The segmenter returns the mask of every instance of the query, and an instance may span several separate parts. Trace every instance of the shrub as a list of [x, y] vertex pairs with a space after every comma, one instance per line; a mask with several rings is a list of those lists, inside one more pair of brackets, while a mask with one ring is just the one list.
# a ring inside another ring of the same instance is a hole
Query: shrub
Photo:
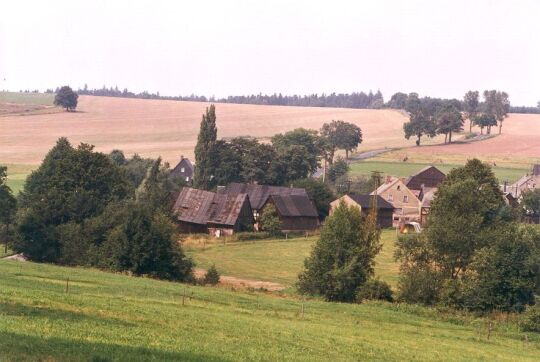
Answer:
[[204, 280], [204, 284], [206, 284], [215, 285], [219, 283], [220, 279], [220, 275], [215, 266], [216, 265], [212, 265], [208, 270], [205, 275]]
[[522, 330], [528, 332], [535, 332], [540, 333], [540, 309], [538, 308], [531, 308], [526, 312], [522, 321], [520, 324]]
[[245, 241], [262, 240], [266, 239], [275, 238], [276, 235], [274, 235], [268, 232], [242, 232], [240, 233], [236, 233], [234, 237], [236, 241]]
[[386, 282], [376, 279], [369, 279], [364, 285], [359, 288], [356, 295], [356, 300], [360, 303], [364, 300], [379, 300], [391, 302], [393, 301], [393, 293], [390, 287]]
[[399, 292], [398, 299], [406, 302], [416, 304], [416, 303], [428, 305], [432, 305], [438, 302], [440, 287], [440, 279], [437, 274], [428, 268], [422, 268], [414, 267], [401, 271], [398, 287]]
[[282, 224], [276, 209], [274, 205], [269, 203], [262, 210], [259, 222], [262, 230], [272, 234], [278, 234], [281, 230]]

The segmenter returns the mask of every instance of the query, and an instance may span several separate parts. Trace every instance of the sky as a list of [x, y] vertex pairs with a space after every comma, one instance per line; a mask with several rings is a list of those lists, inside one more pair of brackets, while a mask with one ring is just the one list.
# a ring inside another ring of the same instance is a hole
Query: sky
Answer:
[[535, 106], [540, 99], [540, 0], [463, 0], [292, 1], [249, 1], [233, 0], [211, 1], [138, 1], [60, 0], [42, 1], [2, 0], [0, 15], [0, 90], [45, 89], [67, 84], [77, 89], [86, 83], [89, 87], [116, 86], [138, 92], [145, 90], [166, 95], [185, 95], [194, 94], [219, 97], [259, 93], [301, 94], [381, 90], [387, 101], [394, 92], [416, 92], [423, 96], [461, 98], [467, 90], [499, 89], [509, 93], [512, 105]]

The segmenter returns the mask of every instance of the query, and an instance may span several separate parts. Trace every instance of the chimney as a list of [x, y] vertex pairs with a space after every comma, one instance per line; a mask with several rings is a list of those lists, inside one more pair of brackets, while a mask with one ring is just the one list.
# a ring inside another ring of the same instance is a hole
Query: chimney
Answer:
[[180, 158], [180, 160], [183, 160], [184, 159], [184, 155], [181, 155]]
[[392, 176], [388, 175], [386, 177], [386, 183], [391, 183], [392, 179]]
[[401, 177], [399, 178], [402, 183], [405, 183], [405, 179], [406, 181], [405, 177]]

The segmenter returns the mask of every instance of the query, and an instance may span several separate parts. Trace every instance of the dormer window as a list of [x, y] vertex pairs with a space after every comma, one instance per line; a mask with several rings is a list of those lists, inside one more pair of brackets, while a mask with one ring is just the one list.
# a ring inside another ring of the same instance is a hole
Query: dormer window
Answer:
[[394, 195], [390, 194], [388, 196], [388, 201], [393, 201], [393, 196]]
[[184, 173], [185, 172], [185, 168], [183, 167], [181, 167], [181, 172]]
[[403, 202], [407, 203], [409, 201], [409, 197], [406, 195], [404, 195], [403, 198]]
[[397, 188], [398, 191], [400, 191], [400, 185], [398, 185]]

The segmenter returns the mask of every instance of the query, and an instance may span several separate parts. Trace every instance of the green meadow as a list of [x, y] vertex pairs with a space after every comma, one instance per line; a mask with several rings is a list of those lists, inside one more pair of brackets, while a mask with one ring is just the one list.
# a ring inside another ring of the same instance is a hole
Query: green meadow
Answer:
[[0, 164], [3, 166], [7, 166], [7, 171], [8, 175], [7, 180], [7, 184], [12, 190], [15, 196], [24, 188], [24, 186], [26, 179], [31, 172], [39, 166], [34, 165], [12, 164]]
[[233, 291], [221, 288], [199, 287], [79, 268], [70, 268], [27, 262], [0, 260], [0, 361], [140, 361], [144, 360], [177, 361], [282, 361], [287, 360], [310, 361], [344, 360], [405, 361], [472, 361], [476, 360], [537, 361], [540, 357], [540, 335], [530, 333], [526, 343], [514, 323], [496, 322], [488, 340], [487, 333], [488, 320], [464, 316], [452, 315], [430, 309], [407, 305], [372, 302], [359, 305], [322, 302], [318, 300], [303, 300], [298, 297]]
[[[309, 255], [316, 237], [285, 239], [260, 240], [255, 242], [209, 243], [195, 245], [191, 244], [185, 247], [187, 252], [194, 260], [198, 267], [206, 269], [213, 265], [224, 275], [242, 278], [276, 282], [288, 286], [294, 286], [299, 273], [302, 269], [304, 260]], [[393, 286], [397, 285], [397, 279], [399, 266], [394, 262], [393, 255], [395, 247], [396, 231], [392, 229], [382, 231], [381, 241], [384, 246], [376, 259], [376, 276]]]
[[[379, 171], [386, 175], [390, 175], [400, 177], [407, 177], [414, 174], [430, 164], [426, 163], [392, 162], [382, 161], [359, 161], [350, 164], [350, 176], [370, 176], [372, 171]], [[501, 183], [505, 181], [512, 183], [516, 181], [531, 170], [524, 168], [515, 168], [509, 167], [493, 166], [492, 168], [495, 175]], [[458, 164], [433, 164], [439, 169], [446, 174], [454, 168], [462, 166]]]
[[31, 105], [41, 105], [52, 106], [53, 104], [55, 94], [51, 93], [36, 93], [14, 92], [0, 92], [0, 103], [13, 103]]

